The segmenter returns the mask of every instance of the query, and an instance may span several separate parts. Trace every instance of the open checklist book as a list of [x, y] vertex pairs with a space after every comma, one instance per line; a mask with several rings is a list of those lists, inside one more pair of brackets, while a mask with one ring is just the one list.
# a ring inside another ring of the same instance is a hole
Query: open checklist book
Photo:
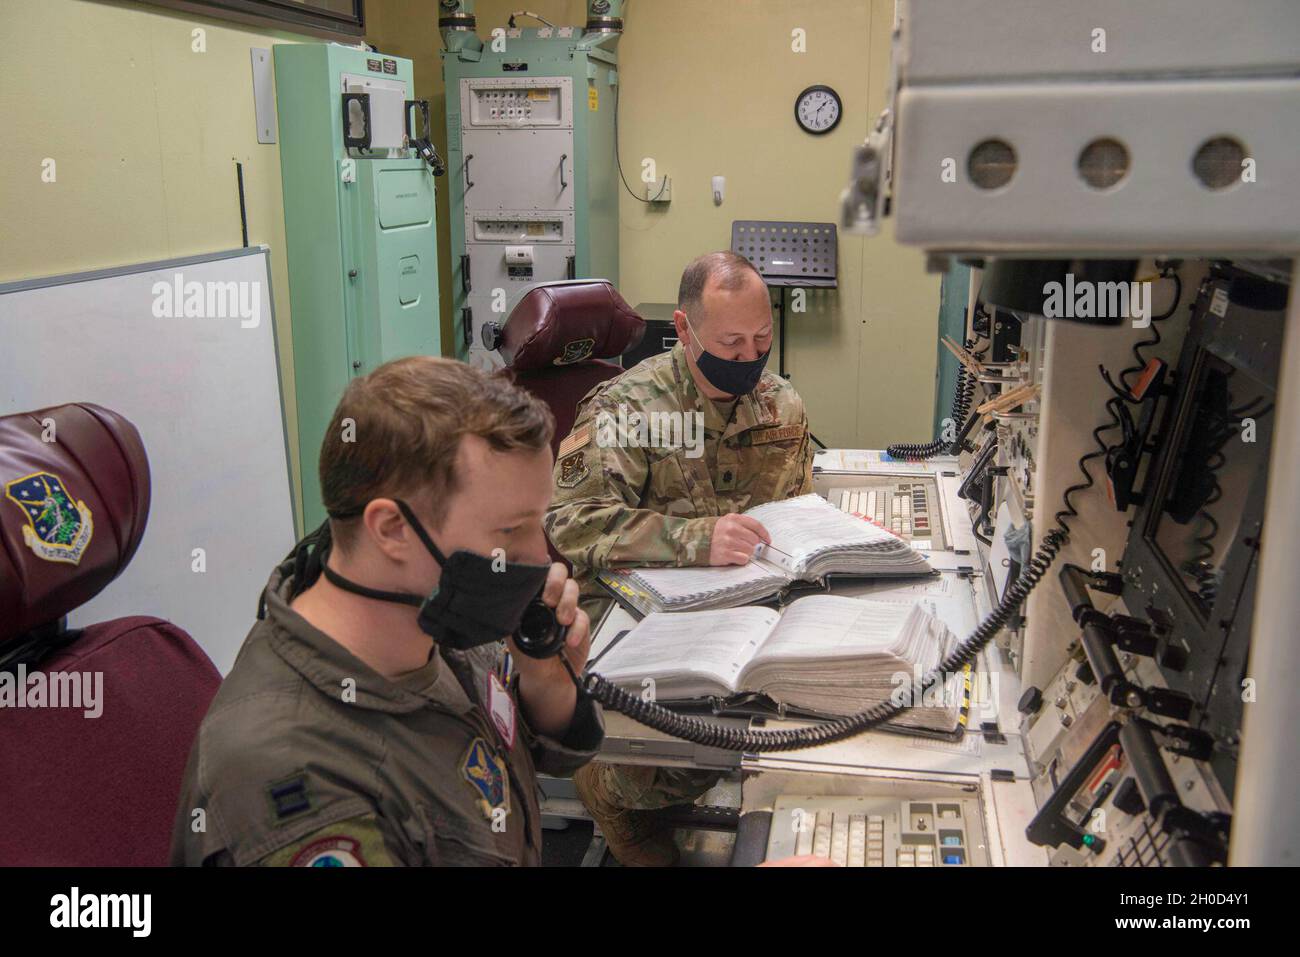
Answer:
[[863, 577], [923, 575], [932, 571], [925, 558], [904, 540], [878, 525], [840, 511], [818, 495], [812, 494], [764, 504], [743, 513], [759, 521], [770, 534], [771, 544], [760, 546], [756, 557], [744, 566], [621, 569], [601, 572], [598, 578], [607, 589], [641, 613], [735, 607], [768, 598], [796, 581], [819, 581], [829, 574]]
[[965, 716], [965, 679], [960, 672], [925, 694], [919, 692], [920, 677], [934, 669], [955, 646], [958, 639], [923, 598], [912, 603], [817, 595], [799, 599], [780, 611], [764, 607], [649, 614], [592, 662], [592, 670], [638, 694], [653, 680], [656, 701], [673, 702], [713, 699], [725, 711], [730, 705], [752, 706], [757, 698], [777, 713], [823, 717], [848, 715], [887, 700], [917, 704], [890, 721], [893, 727], [955, 734]]

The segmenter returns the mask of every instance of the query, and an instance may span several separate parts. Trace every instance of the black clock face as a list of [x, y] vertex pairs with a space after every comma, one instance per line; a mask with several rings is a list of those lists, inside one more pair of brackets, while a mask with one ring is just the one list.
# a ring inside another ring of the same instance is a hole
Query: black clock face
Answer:
[[839, 96], [832, 88], [822, 85], [816, 85], [808, 88], [799, 94], [795, 106], [796, 120], [803, 129], [811, 134], [820, 135], [828, 133], [838, 125], [842, 116], [842, 102]]

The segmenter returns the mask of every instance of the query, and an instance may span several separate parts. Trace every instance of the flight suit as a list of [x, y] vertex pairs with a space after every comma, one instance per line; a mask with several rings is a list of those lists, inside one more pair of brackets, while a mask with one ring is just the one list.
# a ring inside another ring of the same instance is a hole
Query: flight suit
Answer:
[[[595, 572], [619, 566], [708, 566], [713, 529], [721, 515], [812, 492], [812, 451], [804, 403], [789, 382], [766, 370], [752, 393], [719, 403], [699, 394], [681, 342], [671, 350], [649, 359], [589, 392], [579, 405], [572, 432], [561, 445], [554, 472], [556, 492], [544, 523], [551, 541], [573, 566], [573, 576], [582, 587], [583, 607], [597, 623], [609, 602], [608, 594], [594, 579]], [[599, 765], [604, 787], [623, 807], [651, 809], [693, 800], [718, 781], [716, 771]], [[674, 447], [637, 447], [633, 412], [643, 417], [696, 413], [703, 418], [702, 454], [694, 457], [684, 442]]]
[[202, 723], [186, 767], [171, 847], [172, 865], [275, 865], [320, 866], [540, 864], [542, 836], [535, 772], [569, 775], [596, 754], [605, 733], [599, 706], [581, 696], [563, 742], [532, 733], [517, 702], [517, 681], [499, 682], [504, 646], [496, 643], [465, 652], [436, 648], [424, 668], [389, 681], [290, 609], [292, 561], [275, 570], [264, 594], [265, 613], [252, 629]]

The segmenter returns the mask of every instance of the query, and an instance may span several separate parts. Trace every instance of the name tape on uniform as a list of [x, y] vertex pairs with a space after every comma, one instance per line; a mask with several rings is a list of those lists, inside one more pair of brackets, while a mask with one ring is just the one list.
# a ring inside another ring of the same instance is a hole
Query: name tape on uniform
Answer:
[[751, 435], [751, 445], [759, 445], [803, 436], [804, 430], [802, 424], [754, 431]]
[[487, 701], [489, 716], [507, 749], [513, 749], [516, 727], [516, 713], [514, 703], [509, 694], [494, 672], [488, 675]]

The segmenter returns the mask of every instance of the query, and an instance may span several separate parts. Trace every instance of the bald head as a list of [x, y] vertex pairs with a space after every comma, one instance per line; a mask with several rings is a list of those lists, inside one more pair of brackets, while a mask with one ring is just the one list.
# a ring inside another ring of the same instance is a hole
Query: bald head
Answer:
[[749, 260], [732, 251], [719, 251], [700, 256], [688, 264], [683, 272], [679, 289], [678, 309], [688, 314], [693, 322], [707, 322], [710, 300], [718, 298], [714, 293], [730, 294], [724, 298], [731, 299], [734, 294], [749, 293], [744, 299], [754, 299], [760, 294], [764, 303], [768, 302], [765, 282], [759, 272]]

